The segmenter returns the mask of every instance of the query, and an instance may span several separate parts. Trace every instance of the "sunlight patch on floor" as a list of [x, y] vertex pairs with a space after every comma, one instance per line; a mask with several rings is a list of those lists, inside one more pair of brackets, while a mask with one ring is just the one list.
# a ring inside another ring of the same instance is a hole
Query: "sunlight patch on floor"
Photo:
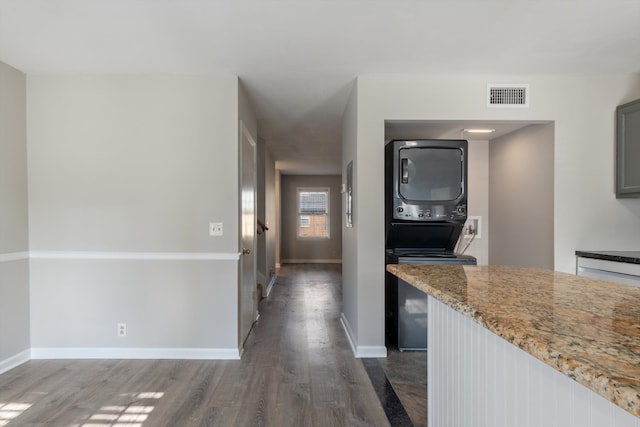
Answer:
[[119, 396], [129, 398], [133, 403], [126, 405], [106, 405], [101, 407], [99, 411], [89, 416], [86, 423], [81, 424], [82, 427], [143, 427], [144, 422], [148, 419], [150, 413], [154, 410], [155, 406], [154, 400], [159, 400], [164, 396], [164, 392], [143, 392], [139, 393], [126, 393]]
[[0, 427], [6, 426], [13, 420], [19, 416], [30, 407], [33, 405], [28, 403], [6, 402], [0, 402]]

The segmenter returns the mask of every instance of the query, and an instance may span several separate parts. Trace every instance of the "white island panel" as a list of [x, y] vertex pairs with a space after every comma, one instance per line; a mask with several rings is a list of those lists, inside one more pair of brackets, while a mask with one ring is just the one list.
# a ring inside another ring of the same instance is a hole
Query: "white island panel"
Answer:
[[467, 317], [429, 296], [428, 311], [428, 425], [442, 427], [526, 427], [640, 427], [640, 419], [496, 335]]

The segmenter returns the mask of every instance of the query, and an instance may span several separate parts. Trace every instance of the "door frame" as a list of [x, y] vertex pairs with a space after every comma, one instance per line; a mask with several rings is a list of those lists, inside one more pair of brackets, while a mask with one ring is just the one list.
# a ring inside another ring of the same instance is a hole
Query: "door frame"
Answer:
[[[257, 244], [255, 224], [253, 225], [252, 242], [248, 248], [244, 244], [243, 207], [244, 167], [244, 141], [245, 137], [251, 147], [252, 153], [252, 180], [251, 185], [253, 189], [253, 222], [255, 223], [257, 213], [257, 144], [253, 136], [242, 120], [239, 123], [239, 206], [239, 236], [240, 258], [238, 276], [238, 343], [241, 355], [243, 353], [244, 343], [248, 336], [254, 323], [258, 316], [257, 306], [256, 273], [256, 252]], [[252, 297], [250, 302], [252, 309], [252, 320], [250, 325], [245, 325], [244, 314], [243, 310], [248, 301], [244, 300], [244, 286], [251, 286], [252, 292]], [[244, 269], [245, 257], [251, 257], [252, 261], [252, 272], [251, 277], [246, 278]], [[245, 284], [246, 280], [252, 280], [251, 285]], [[249, 249], [250, 253], [244, 254], [245, 249]]]

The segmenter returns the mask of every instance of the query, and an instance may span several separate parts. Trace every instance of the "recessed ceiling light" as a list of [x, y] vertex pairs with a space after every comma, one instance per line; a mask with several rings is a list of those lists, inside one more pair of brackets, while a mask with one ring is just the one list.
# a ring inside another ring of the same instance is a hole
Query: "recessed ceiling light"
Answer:
[[491, 133], [495, 131], [495, 129], [489, 129], [476, 128], [472, 129], [463, 129], [464, 132], [471, 133], [479, 133], [484, 134]]

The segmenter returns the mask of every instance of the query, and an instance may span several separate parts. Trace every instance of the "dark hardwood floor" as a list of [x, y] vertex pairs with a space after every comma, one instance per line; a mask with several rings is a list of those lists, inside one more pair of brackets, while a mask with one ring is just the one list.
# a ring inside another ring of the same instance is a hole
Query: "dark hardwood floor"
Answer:
[[390, 426], [361, 360], [354, 358], [339, 320], [341, 308], [341, 270], [339, 265], [290, 265], [282, 268], [271, 295], [260, 303], [260, 317], [246, 343], [243, 358], [239, 361], [158, 360], [92, 360], [30, 361], [0, 376], [0, 426], [270, 426]]

